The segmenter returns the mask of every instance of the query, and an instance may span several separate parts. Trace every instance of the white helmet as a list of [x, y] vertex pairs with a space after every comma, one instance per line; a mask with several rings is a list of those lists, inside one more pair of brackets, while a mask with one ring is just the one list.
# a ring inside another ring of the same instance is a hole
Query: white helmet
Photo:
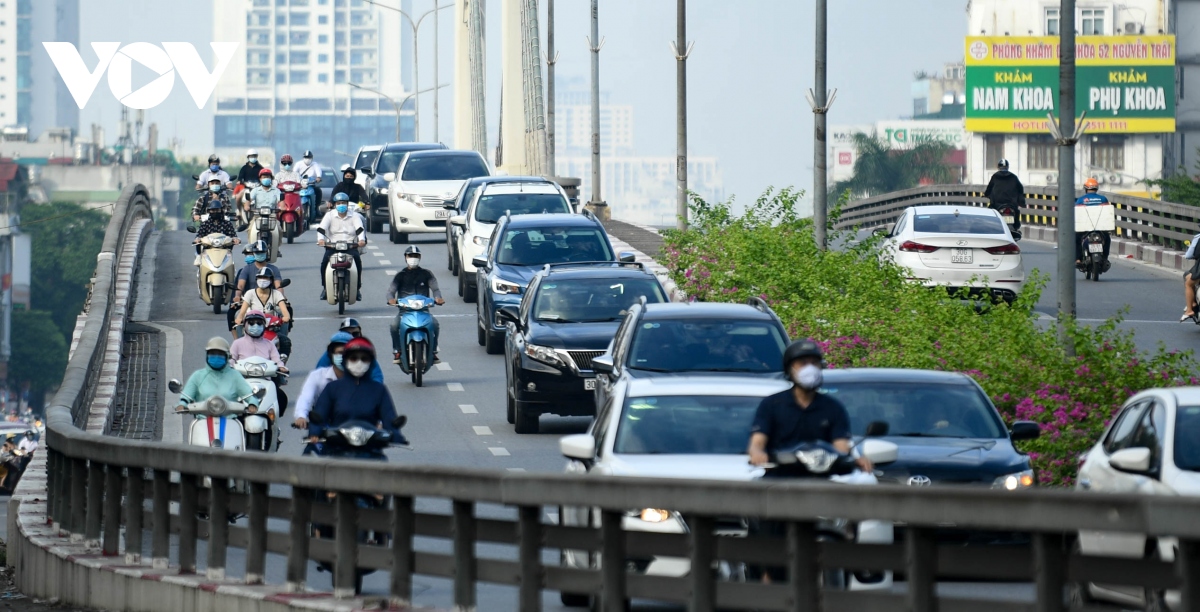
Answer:
[[248, 157], [253, 156], [257, 156], [259, 152], [255, 149], [252, 148], [247, 150], [246, 155]]

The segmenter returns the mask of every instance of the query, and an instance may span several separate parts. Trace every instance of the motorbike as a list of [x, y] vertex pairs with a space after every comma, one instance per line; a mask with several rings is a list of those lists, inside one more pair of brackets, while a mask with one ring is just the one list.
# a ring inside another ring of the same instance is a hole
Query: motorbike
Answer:
[[290, 338], [279, 334], [280, 329], [287, 324], [283, 322], [278, 313], [271, 311], [265, 312], [266, 324], [263, 337], [274, 344], [279, 352], [283, 362], [287, 363], [292, 348]]
[[[252, 397], [257, 397], [261, 400], [265, 393], [265, 388], [232, 402], [220, 396], [213, 396], [205, 400], [187, 404], [180, 413], [193, 415], [194, 419], [188, 428], [187, 441], [189, 445], [236, 450], [245, 450], [245, 429], [238, 417], [246, 413], [249, 405], [247, 401]], [[173, 379], [167, 384], [170, 391], [177, 394], [181, 392], [183, 386], [179, 380]]]
[[[352, 420], [335, 427], [324, 428], [318, 442], [310, 444], [304, 454], [315, 454], [322, 457], [387, 461], [384, 449], [390, 446], [408, 444], [402, 439], [398, 441], [388, 432], [365, 421]], [[361, 529], [357, 535], [358, 542], [382, 546], [389, 546], [390, 536], [385, 532]], [[386, 497], [366, 494], [348, 494], [353, 496], [356, 507], [360, 509], [387, 507]], [[335, 539], [336, 535], [334, 526], [312, 523], [310, 532], [313, 537]], [[356, 567], [354, 593], [361, 593], [363, 578], [376, 570]], [[318, 491], [314, 493], [317, 502], [334, 502], [338, 493]], [[329, 562], [318, 562], [318, 572], [332, 572], [334, 568]], [[394, 429], [399, 430], [406, 424], [407, 418], [401, 414], [393, 423]]]
[[354, 258], [348, 253], [352, 248], [352, 242], [340, 241], [324, 247], [336, 251], [329, 260], [329, 264], [325, 272], [326, 299], [328, 303], [337, 305], [339, 314], [344, 314], [346, 304], [354, 305], [357, 300], [358, 279], [360, 272], [357, 267]]
[[254, 356], [233, 363], [234, 369], [245, 377], [256, 395], [262, 389], [262, 394], [257, 412], [250, 414], [242, 414], [241, 420], [245, 433], [245, 448], [252, 451], [267, 452], [277, 452], [280, 435], [276, 422], [286, 407], [287, 397], [279, 387], [287, 384], [287, 375], [278, 371], [276, 364], [270, 360], [262, 357]]
[[310, 224], [316, 224], [319, 220], [316, 208], [316, 189], [307, 178], [301, 178], [301, 184], [300, 197], [303, 211], [304, 210]]
[[[212, 307], [214, 314], [221, 314], [222, 308], [226, 301], [226, 291], [231, 289], [230, 284], [235, 277], [231, 253], [235, 239], [217, 232], [200, 238], [202, 250], [201, 264], [197, 268], [197, 280], [200, 297], [205, 304]], [[196, 231], [190, 227], [190, 231]]]
[[278, 218], [282, 229], [283, 237], [286, 238], [288, 244], [293, 244], [294, 238], [300, 235], [307, 229], [308, 221], [305, 214], [300, 194], [301, 184], [294, 181], [283, 181], [279, 186], [283, 196], [279, 206]]
[[1003, 220], [1009, 227], [1014, 240], [1018, 241], [1022, 239], [1022, 234], [1017, 228], [1016, 223], [1020, 213], [1018, 207], [1014, 204], [1003, 204], [998, 207]]
[[25, 451], [18, 449], [14, 449], [0, 457], [0, 491], [3, 491], [7, 494], [11, 494], [19, 483], [21, 477], [30, 460], [30, 456]]
[[402, 313], [400, 323], [401, 361], [399, 366], [403, 372], [410, 375], [413, 383], [418, 387], [422, 386], [424, 374], [430, 370], [434, 362], [434, 350], [431, 333], [433, 318], [429, 311], [435, 304], [434, 299], [421, 295], [411, 295], [397, 300], [397, 306]]
[[261, 185], [257, 180], [236, 184], [233, 195], [239, 218], [239, 229], [244, 228], [250, 224], [252, 217], [250, 194], [254, 189]]
[[1077, 269], [1085, 274], [1085, 278], [1098, 282], [1100, 275], [1110, 270], [1111, 264], [1105, 251], [1105, 246], [1111, 232], [1115, 230], [1115, 208], [1110, 204], [1088, 206], [1076, 206], [1076, 235], [1080, 243], [1081, 257]]
[[268, 262], [273, 263], [277, 260], [281, 237], [280, 226], [275, 209], [270, 206], [262, 206], [255, 210], [253, 221], [249, 224], [248, 239], [251, 245], [261, 239], [268, 244]]

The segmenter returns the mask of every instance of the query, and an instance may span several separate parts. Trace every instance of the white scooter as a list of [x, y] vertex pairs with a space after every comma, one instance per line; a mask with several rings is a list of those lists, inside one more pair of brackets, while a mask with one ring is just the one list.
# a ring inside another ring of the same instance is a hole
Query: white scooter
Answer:
[[[257, 391], [253, 394], [243, 397], [236, 401], [230, 401], [218, 396], [214, 396], [202, 401], [186, 404], [179, 414], [191, 414], [195, 419], [188, 428], [187, 441], [188, 445], [235, 450], [245, 450], [245, 431], [239, 417], [246, 413], [248, 406], [247, 402], [252, 396], [262, 398], [261, 391]], [[180, 381], [172, 379], [168, 384], [170, 391], [177, 394], [183, 389]]]
[[268, 206], [262, 206], [254, 210], [248, 231], [249, 244], [253, 244], [260, 240], [266, 241], [268, 248], [267, 255], [269, 263], [275, 263], [278, 257], [278, 253], [281, 242], [282, 233], [275, 208]]
[[[345, 241], [339, 241], [335, 243], [326, 243], [325, 248], [334, 250], [325, 273], [326, 300], [330, 305], [337, 304], [339, 314], [344, 314], [346, 304], [354, 305], [357, 300], [359, 270], [353, 257], [349, 252], [353, 247], [353, 243]], [[323, 230], [317, 230], [323, 235]], [[357, 233], [364, 231], [360, 228]]]
[[202, 256], [197, 271], [198, 292], [202, 301], [211, 306], [215, 314], [220, 314], [224, 304], [228, 301], [226, 291], [234, 277], [234, 268], [231, 254], [235, 239], [220, 233], [213, 233], [200, 238]]
[[274, 452], [278, 450], [279, 430], [276, 423], [283, 408], [279, 403], [276, 381], [281, 385], [286, 384], [286, 375], [279, 372], [276, 364], [270, 360], [262, 357], [254, 356], [233, 363], [233, 368], [243, 376], [260, 399], [258, 410], [252, 414], [243, 414], [241, 420], [245, 433], [245, 450], [264, 452]]

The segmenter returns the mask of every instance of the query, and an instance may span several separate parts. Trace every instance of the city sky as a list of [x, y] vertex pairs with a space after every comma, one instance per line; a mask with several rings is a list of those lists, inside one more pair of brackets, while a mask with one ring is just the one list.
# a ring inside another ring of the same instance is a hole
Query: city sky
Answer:
[[[813, 82], [813, 2], [792, 0], [691, 0], [688, 4], [688, 37], [697, 44], [688, 64], [689, 98], [689, 147], [693, 154], [719, 157], [727, 193], [749, 203], [767, 186], [795, 185], [807, 189], [812, 185], [812, 114], [804, 95]], [[828, 123], [868, 123], [912, 114], [910, 87], [916, 70], [938, 70], [944, 62], [961, 60], [965, 21], [965, 2], [940, 0], [839, 0], [829, 3], [829, 87], [839, 89]], [[675, 37], [675, 2], [668, 0], [600, 0], [600, 31], [606, 42], [601, 54], [600, 79], [612, 102], [634, 105], [636, 149], [640, 155], [673, 155], [675, 150], [675, 63], [668, 45]], [[205, 50], [212, 37], [212, 16], [207, 4], [157, 0], [91, 0], [81, 3], [82, 53], [89, 66], [95, 62], [89, 41], [190, 42]], [[158, 122], [163, 147], [172, 136], [183, 140], [185, 154], [205, 155], [212, 146], [212, 109], [198, 110], [179, 80], [167, 102], [147, 112], [147, 123]], [[562, 80], [589, 77], [589, 55], [586, 41], [590, 3], [586, 0], [556, 0], [556, 40], [560, 56], [557, 73]], [[489, 144], [494, 147], [499, 107], [499, 1], [487, 3]], [[115, 141], [120, 108], [103, 81], [80, 118], [83, 133], [94, 122], [104, 126], [109, 145]], [[440, 14], [441, 81], [452, 81], [452, 10]], [[421, 88], [432, 86], [432, 28], [426, 24], [421, 31]], [[440, 140], [451, 143], [453, 131], [452, 93], [442, 90]], [[432, 98], [426, 94], [421, 106], [423, 124], [432, 123]], [[434, 0], [413, 0], [414, 14], [432, 9]], [[150, 80], [152, 73], [137, 74], [135, 62], [135, 87]]]

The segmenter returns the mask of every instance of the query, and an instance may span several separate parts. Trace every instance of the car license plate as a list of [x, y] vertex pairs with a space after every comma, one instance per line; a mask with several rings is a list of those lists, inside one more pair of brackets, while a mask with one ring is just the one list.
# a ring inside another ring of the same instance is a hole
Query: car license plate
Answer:
[[1003, 219], [1006, 224], [1013, 224], [1015, 219], [1013, 215], [1005, 215], [1004, 214]]
[[584, 390], [595, 390], [596, 386], [596, 379], [593, 378], [589, 379], [584, 379]]
[[951, 250], [951, 262], [956, 263], [969, 264], [973, 263], [973, 249], [965, 248], [955, 248]]
[[434, 219], [443, 219], [448, 218], [452, 216], [452, 211], [445, 209], [440, 210], [434, 210]]
[[1089, 253], [1103, 253], [1103, 244], [1097, 243], [1089, 243], [1088, 246]]

